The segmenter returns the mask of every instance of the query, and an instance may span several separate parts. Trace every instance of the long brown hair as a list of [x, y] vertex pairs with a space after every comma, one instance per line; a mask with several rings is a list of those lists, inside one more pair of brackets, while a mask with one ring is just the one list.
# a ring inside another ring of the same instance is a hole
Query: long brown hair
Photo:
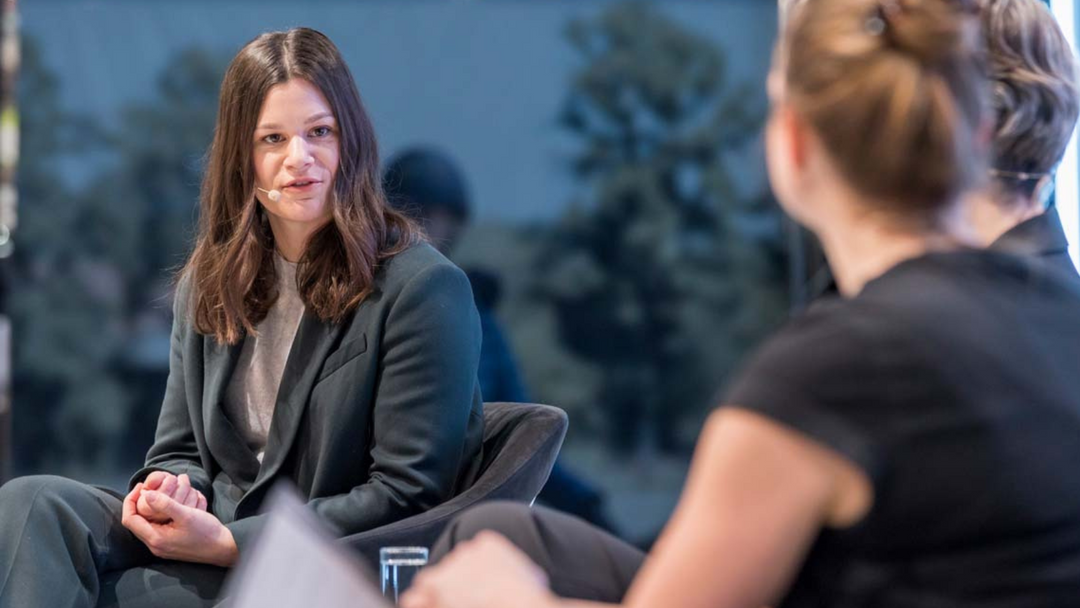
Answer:
[[333, 43], [324, 34], [304, 27], [287, 31], [261, 34], [242, 48], [229, 66], [222, 82], [216, 126], [201, 189], [199, 231], [194, 251], [180, 275], [191, 284], [192, 319], [197, 331], [225, 344], [235, 344], [246, 334], [253, 334], [277, 298], [273, 237], [263, 210], [254, 195], [253, 136], [264, 99], [271, 88], [295, 78], [306, 80], [323, 92], [339, 127], [340, 163], [331, 196], [332, 219], [309, 238], [297, 268], [297, 285], [302, 302], [322, 321], [338, 323], [370, 294], [378, 264], [423, 238], [415, 224], [388, 206], [381, 188], [376, 136], [350, 71]]
[[786, 94], [794, 111], [810, 124], [849, 184], [902, 217], [933, 220], [940, 211], [985, 178], [989, 148], [985, 134], [989, 119], [989, 94], [983, 48], [975, 3], [970, 0], [812, 0], [798, 3], [789, 16], [781, 46]]

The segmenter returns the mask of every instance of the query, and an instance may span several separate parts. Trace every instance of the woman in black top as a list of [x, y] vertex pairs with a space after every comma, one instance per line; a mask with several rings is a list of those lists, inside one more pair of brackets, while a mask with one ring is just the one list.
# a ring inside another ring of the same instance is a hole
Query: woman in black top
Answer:
[[961, 0], [812, 0], [795, 12], [784, 33], [770, 85], [773, 108], [766, 131], [770, 177], [785, 210], [820, 236], [844, 298], [819, 303], [768, 341], [745, 367], [704, 429], [681, 502], [649, 558], [573, 520], [541, 511], [499, 505], [476, 510], [449, 527], [435, 553], [454, 552], [419, 576], [403, 603], [406, 608], [553, 606], [577, 598], [647, 607], [872, 606], [878, 608], [958, 606], [1075, 606], [1080, 600], [1080, 381], [1080, 290], [1034, 260], [972, 249], [979, 241], [962, 221], [958, 201], [986, 175], [987, 92], [976, 13]]

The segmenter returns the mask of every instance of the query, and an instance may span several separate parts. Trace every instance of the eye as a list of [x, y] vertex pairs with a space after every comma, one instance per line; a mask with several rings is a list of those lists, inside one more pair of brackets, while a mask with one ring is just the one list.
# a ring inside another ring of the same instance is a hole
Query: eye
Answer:
[[271, 135], [264, 136], [261, 141], [270, 144], [275, 144], [283, 142], [284, 138], [279, 134], [269, 134]]
[[330, 136], [333, 132], [331, 128], [326, 126], [319, 126], [312, 129], [311, 134], [314, 137], [321, 138]]

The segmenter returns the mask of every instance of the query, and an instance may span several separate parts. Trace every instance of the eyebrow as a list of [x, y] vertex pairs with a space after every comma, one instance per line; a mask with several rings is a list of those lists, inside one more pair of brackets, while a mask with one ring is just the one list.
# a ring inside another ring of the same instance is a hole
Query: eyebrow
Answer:
[[[306, 118], [305, 124], [310, 124], [316, 122], [325, 118], [329, 118], [333, 119], [333, 115], [329, 112], [323, 112], [313, 115], [307, 119]], [[273, 123], [266, 123], [257, 126], [256, 130], [281, 129], [280, 125]]]

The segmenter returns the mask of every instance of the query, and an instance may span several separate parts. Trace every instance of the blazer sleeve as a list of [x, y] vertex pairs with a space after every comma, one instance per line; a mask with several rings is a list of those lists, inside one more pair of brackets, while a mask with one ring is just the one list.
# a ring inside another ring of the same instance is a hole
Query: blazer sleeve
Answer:
[[169, 472], [175, 475], [187, 474], [193, 486], [211, 501], [211, 480], [202, 465], [188, 408], [186, 393], [185, 366], [199, 363], [184, 360], [184, 346], [191, 326], [187, 316], [187, 301], [190, 293], [186, 287], [186, 281], [182, 281], [176, 293], [174, 304], [174, 316], [170, 342], [169, 372], [165, 393], [153, 444], [148, 452], [144, 467], [134, 474], [129, 481], [129, 489], [144, 480], [151, 472], [160, 470]]
[[[371, 447], [372, 464], [368, 481], [345, 494], [313, 499], [308, 505], [341, 536], [368, 530], [432, 508], [450, 498], [470, 448], [470, 416], [482, 416], [476, 377], [481, 345], [480, 323], [469, 282], [461, 269], [445, 263], [428, 267], [408, 281], [387, 314], [380, 352], [380, 374], [375, 393]], [[265, 514], [227, 523], [241, 552], [264, 522]]]

